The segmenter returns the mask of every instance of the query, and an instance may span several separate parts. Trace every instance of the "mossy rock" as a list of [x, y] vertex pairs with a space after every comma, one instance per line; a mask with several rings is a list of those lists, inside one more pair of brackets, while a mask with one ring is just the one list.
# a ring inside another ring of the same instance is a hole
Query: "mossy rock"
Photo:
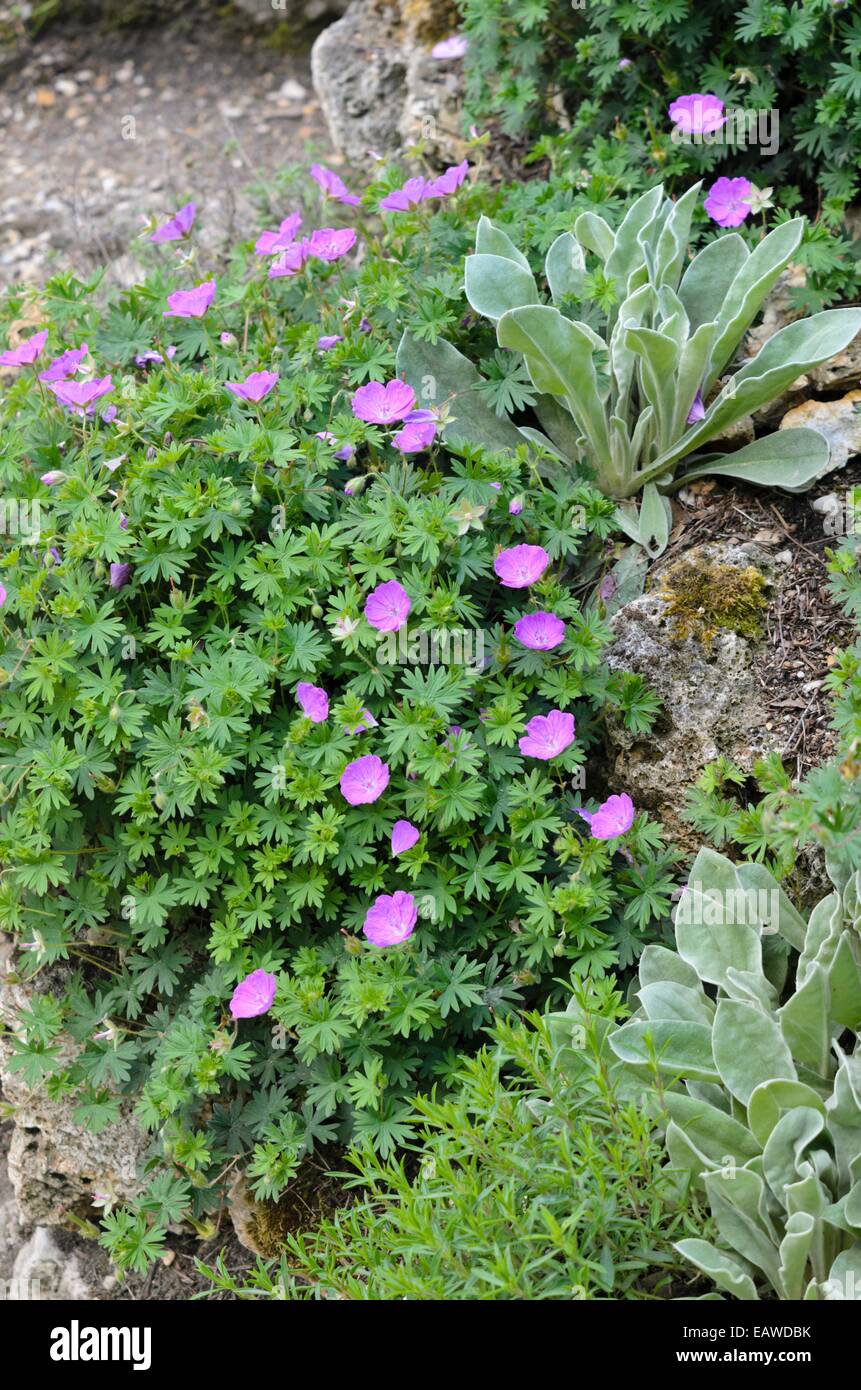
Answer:
[[278, 1201], [255, 1199], [244, 1177], [240, 1176], [232, 1185], [228, 1203], [232, 1222], [240, 1243], [247, 1249], [265, 1259], [275, 1259], [285, 1251], [290, 1236], [316, 1227], [323, 1218], [333, 1212], [346, 1201], [346, 1191], [318, 1163], [306, 1158]]
[[692, 636], [704, 644], [710, 644], [720, 630], [731, 631], [741, 636], [754, 640], [762, 635], [764, 612], [767, 606], [765, 577], [754, 565], [744, 567], [713, 561], [704, 562], [683, 558], [660, 575], [660, 595], [667, 605], [666, 613], [671, 622], [673, 639], [680, 641]]

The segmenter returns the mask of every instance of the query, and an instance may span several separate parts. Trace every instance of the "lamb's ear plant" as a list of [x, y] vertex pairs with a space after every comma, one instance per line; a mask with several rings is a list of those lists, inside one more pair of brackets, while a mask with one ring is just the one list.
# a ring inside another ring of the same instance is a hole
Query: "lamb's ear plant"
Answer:
[[[532, 408], [542, 429], [516, 425], [485, 406], [476, 389], [482, 381], [474, 366], [447, 342], [431, 347], [406, 333], [399, 348], [398, 369], [421, 395], [431, 389], [448, 407], [447, 436], [498, 447], [528, 439], [565, 461], [586, 460], [602, 492], [624, 503], [642, 492], [641, 510], [621, 505], [616, 518], [629, 536], [657, 556], [666, 545], [670, 516], [667, 492], [704, 475], [719, 475], [799, 492], [829, 465], [829, 444], [817, 430], [790, 429], [772, 433], [728, 454], [706, 448], [744, 416], [766, 405], [799, 376], [842, 351], [861, 329], [861, 310], [845, 308], [821, 312], [781, 329], [728, 379], [703, 412], [699, 407], [713, 392], [772, 287], [800, 245], [805, 221], [798, 217], [777, 226], [751, 251], [738, 233], [722, 234], [689, 260], [688, 247], [691, 221], [701, 185], [696, 184], [674, 203], [659, 185], [635, 200], [615, 232], [595, 212], [582, 213], [550, 246], [543, 269], [551, 303], [542, 293], [527, 260], [502, 229], [483, 216], [478, 224], [475, 254], [466, 259], [465, 292], [473, 311], [494, 323], [499, 346], [520, 354], [537, 395]], [[601, 331], [571, 314], [586, 296], [587, 253], [598, 262], [606, 312]]]
[[683, 1239], [676, 1248], [721, 1290], [738, 1298], [820, 1299], [858, 1297], [861, 1290], [861, 1057], [857, 1044], [861, 1020], [861, 873], [854, 873], [804, 920], [761, 864], [737, 865], [707, 848], [698, 854], [674, 918], [678, 955], [662, 946], [647, 946], [639, 962], [639, 1013], [608, 1036], [619, 1079], [625, 1075], [640, 1094], [651, 1077], [654, 1111], [662, 1116], [670, 1167], [686, 1173], [707, 1198], [718, 1233], [717, 1240]]

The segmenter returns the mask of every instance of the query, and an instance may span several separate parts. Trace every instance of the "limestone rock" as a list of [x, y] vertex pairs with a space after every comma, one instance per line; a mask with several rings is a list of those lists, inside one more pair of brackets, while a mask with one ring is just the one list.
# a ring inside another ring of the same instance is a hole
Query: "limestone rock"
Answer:
[[861, 390], [853, 390], [839, 400], [831, 401], [809, 400], [789, 411], [780, 422], [780, 429], [790, 428], [811, 427], [823, 434], [829, 442], [831, 454], [826, 474], [843, 467], [850, 457], [861, 452], [861, 414], [857, 413], [855, 407], [861, 400]]
[[463, 143], [459, 128], [462, 81], [460, 64], [439, 62], [431, 57], [432, 42], [456, 28], [454, 7], [425, 0], [352, 0], [342, 18], [319, 35], [312, 50], [312, 79], [335, 147], [350, 163], [366, 165], [369, 149], [391, 156], [418, 139], [424, 140], [429, 154], [442, 164], [461, 160]]
[[76, 1250], [64, 1251], [53, 1231], [40, 1225], [19, 1249], [13, 1266], [7, 1296], [13, 1301], [91, 1301], [99, 1296], [86, 1279]]
[[835, 390], [856, 387], [861, 379], [861, 333], [844, 351], [810, 372], [809, 379], [815, 389]]
[[407, 60], [398, 24], [398, 12], [390, 5], [369, 0], [352, 0], [344, 16], [320, 35], [313, 46], [311, 58], [313, 83], [335, 147], [350, 163], [367, 164], [369, 148], [386, 155], [396, 152], [400, 145], [399, 119], [405, 101]]
[[[614, 640], [604, 653], [610, 669], [638, 672], [652, 685], [663, 705], [659, 718], [649, 736], [633, 735], [610, 713], [607, 726], [612, 762], [611, 788], [628, 792], [636, 805], [648, 808], [683, 846], [692, 843], [692, 829], [679, 817], [686, 789], [693, 784], [706, 765], [722, 754], [747, 767], [771, 748], [754, 669], [756, 639], [728, 628], [718, 629], [709, 641], [695, 634], [679, 638], [677, 623], [663, 594], [661, 576], [671, 568], [667, 565], [652, 570], [649, 592], [627, 604], [612, 618]], [[753, 543], [702, 545], [687, 552], [683, 562], [696, 566], [729, 566], [745, 572], [752, 567], [762, 576], [764, 592], [777, 581], [782, 564]]]
[[[9, 1065], [12, 1048], [11, 1032], [15, 1031], [20, 1010], [27, 1008], [35, 992], [46, 988], [63, 989], [62, 970], [41, 973], [33, 983], [12, 983], [0, 978], [0, 1019], [11, 1031], [0, 1035], [0, 1083], [5, 1100], [11, 1105], [14, 1124], [8, 1155], [8, 1169], [21, 1220], [28, 1225], [57, 1226], [67, 1224], [70, 1210], [83, 1217], [91, 1216], [93, 1196], [101, 1191], [120, 1201], [138, 1194], [144, 1185], [138, 1176], [141, 1160], [150, 1142], [133, 1117], [131, 1103], [123, 1105], [118, 1121], [95, 1134], [77, 1124], [72, 1115], [77, 1103], [74, 1098], [53, 1100], [41, 1088], [31, 1089]], [[72, 1059], [78, 1046], [70, 1037], [61, 1042], [62, 1055]]]

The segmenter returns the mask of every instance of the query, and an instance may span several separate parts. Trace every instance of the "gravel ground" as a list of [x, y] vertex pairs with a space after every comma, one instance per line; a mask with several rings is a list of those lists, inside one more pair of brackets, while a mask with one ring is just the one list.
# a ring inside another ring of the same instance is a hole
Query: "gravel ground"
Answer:
[[22, 61], [0, 80], [0, 289], [19, 280], [39, 282], [56, 269], [72, 268], [80, 275], [108, 262], [113, 280], [132, 284], [140, 272], [130, 243], [151, 215], [163, 219], [189, 198], [197, 201], [204, 244], [219, 250], [247, 231], [252, 208], [246, 189], [289, 163], [329, 155], [325, 131], [312, 92], [308, 54], [281, 54], [242, 18], [224, 19], [220, 10], [194, 5], [160, 28], [51, 30], [33, 42]]

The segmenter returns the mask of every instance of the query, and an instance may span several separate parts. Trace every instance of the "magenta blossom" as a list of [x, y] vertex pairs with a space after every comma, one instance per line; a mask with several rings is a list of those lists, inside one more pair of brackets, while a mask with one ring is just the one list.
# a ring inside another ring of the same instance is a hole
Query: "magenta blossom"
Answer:
[[347, 765], [341, 776], [339, 785], [343, 795], [351, 806], [373, 803], [383, 794], [389, 783], [389, 768], [377, 755], [365, 755]]
[[339, 229], [323, 228], [314, 231], [309, 240], [309, 256], [328, 262], [333, 262], [346, 254], [356, 245], [357, 235], [354, 229], [350, 228]]
[[625, 793], [618, 795], [611, 795], [593, 814], [579, 809], [579, 815], [589, 824], [593, 838], [604, 840], [613, 839], [626, 833], [632, 826], [635, 812], [632, 799]]
[[295, 693], [305, 715], [314, 723], [321, 723], [327, 721], [329, 710], [329, 699], [325, 690], [307, 682], [299, 682]]
[[7, 591], [4, 586], [0, 583], [0, 609], [5, 605], [7, 598]]
[[408, 851], [417, 843], [420, 837], [420, 830], [408, 820], [399, 819], [393, 826], [391, 834], [391, 851], [394, 856], [398, 856]]
[[47, 383], [63, 380], [77, 372], [83, 359], [88, 354], [88, 345], [84, 342], [79, 349], [69, 349], [53, 360], [46, 369], [39, 374], [39, 379]]
[[705, 412], [701, 391], [697, 390], [694, 400], [687, 415], [686, 420], [686, 424], [694, 424], [704, 418]]
[[341, 461], [345, 461], [351, 458], [354, 452], [353, 446], [349, 443], [343, 446], [339, 446], [339, 442], [334, 435], [329, 431], [321, 431], [316, 433], [316, 437], [321, 439], [330, 444], [336, 448], [335, 458]]
[[564, 639], [566, 630], [564, 621], [552, 613], [540, 611], [525, 615], [515, 624], [514, 635], [521, 644], [532, 650], [550, 650], [561, 644]]
[[379, 206], [380, 211], [407, 211], [421, 203], [428, 195], [428, 190], [432, 185], [422, 177], [415, 177], [407, 180], [401, 188], [393, 191], [380, 201]]
[[344, 205], [357, 206], [361, 203], [359, 197], [349, 193], [344, 183], [336, 173], [318, 164], [313, 164], [310, 169], [310, 174], [326, 196]]
[[237, 397], [248, 402], [257, 403], [270, 392], [279, 379], [279, 373], [270, 371], [259, 371], [251, 373], [242, 383], [225, 383], [227, 389]]
[[566, 750], [575, 738], [575, 721], [573, 715], [559, 710], [551, 710], [547, 716], [535, 716], [527, 723], [525, 735], [519, 739], [519, 748], [524, 755], [544, 761], [551, 760]]
[[291, 214], [281, 222], [277, 231], [267, 230], [261, 233], [254, 247], [254, 252], [259, 256], [275, 255], [285, 251], [293, 244], [297, 233], [301, 225], [302, 219], [300, 214]]
[[462, 58], [468, 50], [468, 39], [463, 35], [456, 33], [436, 43], [431, 51], [431, 57], [437, 60], [444, 61]]
[[343, 340], [343, 335], [322, 335], [317, 339], [316, 348], [320, 351], [326, 352], [332, 349], [335, 345]]
[[522, 544], [500, 552], [494, 562], [494, 570], [504, 586], [512, 588], [525, 588], [536, 582], [542, 575], [550, 562], [550, 557], [543, 547]]
[[399, 944], [407, 939], [413, 932], [417, 918], [417, 908], [413, 895], [407, 892], [399, 891], [392, 895], [380, 895], [368, 910], [363, 927], [364, 933], [372, 945], [382, 948]]
[[[150, 364], [163, 364], [164, 358], [162, 354], [154, 350], [147, 350], [143, 353], [137, 354], [134, 359], [136, 364], [141, 367], [146, 367]], [[166, 355], [168, 359], [172, 359], [175, 355], [177, 351], [176, 346], [171, 345], [166, 348]]]
[[732, 179], [722, 177], [717, 179], [708, 192], [704, 202], [705, 212], [721, 227], [735, 227], [742, 224], [751, 212], [751, 205], [749, 200], [753, 190], [752, 184], [744, 177]]
[[436, 196], [443, 197], [452, 194], [459, 188], [466, 178], [469, 168], [468, 161], [464, 160], [461, 164], [447, 168], [444, 173], [431, 182], [427, 187], [424, 196], [428, 198]]
[[695, 93], [680, 97], [673, 102], [668, 109], [669, 116], [678, 131], [686, 136], [714, 133], [725, 124], [724, 103], [713, 93]]
[[411, 413], [415, 405], [415, 393], [412, 387], [403, 381], [396, 378], [383, 385], [377, 382], [371, 382], [361, 387], [353, 394], [351, 405], [354, 416], [366, 422], [383, 425], [388, 425], [395, 421], [402, 420]]
[[287, 247], [271, 267], [268, 272], [268, 278], [293, 277], [303, 268], [310, 256], [310, 241], [307, 237]]
[[230, 1001], [230, 1010], [233, 1017], [237, 1019], [257, 1017], [268, 1012], [274, 1002], [277, 984], [276, 976], [259, 968], [250, 974], [236, 986]]
[[112, 563], [110, 566], [110, 587], [118, 591], [122, 589], [128, 581], [131, 571], [131, 566], [127, 563]]
[[216, 280], [212, 279], [201, 283], [189, 290], [179, 290], [168, 296], [168, 310], [162, 312], [164, 317], [198, 318], [203, 317], [213, 301], [216, 290]]
[[403, 454], [417, 453], [429, 448], [434, 441], [438, 428], [437, 420], [430, 410], [419, 409], [410, 412], [405, 418], [403, 428], [394, 435], [392, 442]]
[[377, 630], [385, 632], [397, 631], [406, 623], [408, 614], [411, 608], [411, 601], [407, 593], [398, 581], [392, 580], [377, 586], [368, 597], [365, 603], [364, 614], [369, 624]]
[[93, 403], [113, 390], [112, 378], [110, 374], [104, 378], [81, 382], [66, 380], [51, 382], [49, 388], [61, 404], [78, 413], [93, 413]]
[[156, 230], [150, 237], [150, 241], [154, 243], [164, 243], [179, 240], [189, 235], [196, 215], [196, 203], [190, 202], [181, 208], [175, 216]]
[[34, 334], [15, 348], [0, 353], [0, 366], [11, 366], [15, 367], [30, 365], [39, 357], [47, 340], [49, 330], [43, 330]]

